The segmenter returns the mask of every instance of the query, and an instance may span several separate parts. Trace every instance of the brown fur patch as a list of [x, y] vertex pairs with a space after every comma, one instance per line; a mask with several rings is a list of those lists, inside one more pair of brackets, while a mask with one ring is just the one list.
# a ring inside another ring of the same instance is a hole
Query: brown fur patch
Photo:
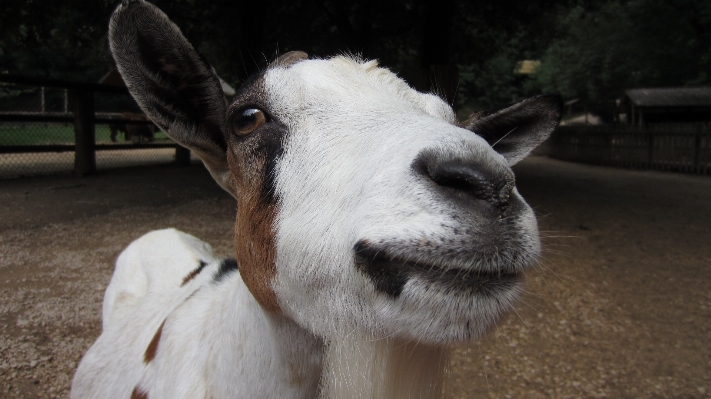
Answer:
[[137, 385], [132, 392], [130, 399], [148, 399], [148, 395], [147, 393], [142, 391]]
[[228, 150], [228, 160], [234, 176], [238, 176], [234, 182], [238, 196], [238, 208], [235, 229], [236, 258], [239, 265], [239, 270], [243, 280], [254, 297], [264, 309], [273, 312], [280, 312], [278, 302], [271, 285], [276, 273], [275, 258], [275, 234], [273, 230], [273, 225], [277, 211], [275, 204], [266, 203], [261, 196], [262, 173], [266, 162], [264, 158], [249, 163], [244, 159], [236, 160], [232, 152]]
[[188, 283], [190, 281], [198, 275], [204, 268], [204, 267], [208, 264], [200, 260], [200, 265], [195, 269], [185, 276], [183, 280], [182, 279], [181, 287]]
[[198, 275], [200, 271], [199, 269], [196, 269], [192, 271], [187, 275], [186, 275], [182, 281], [181, 286], [182, 287]]
[[147, 364], [155, 358], [162, 332], [165, 323], [165, 319], [155, 334], [148, 346], [144, 354], [144, 362]]

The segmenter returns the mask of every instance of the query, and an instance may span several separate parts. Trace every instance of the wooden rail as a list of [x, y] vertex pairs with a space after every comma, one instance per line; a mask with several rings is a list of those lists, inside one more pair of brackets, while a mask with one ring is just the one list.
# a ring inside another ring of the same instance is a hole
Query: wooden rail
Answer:
[[[65, 123], [74, 123], [74, 118], [73, 114], [52, 114], [30, 113], [0, 113], [0, 122], [42, 122]], [[97, 124], [107, 124], [111, 123], [122, 124], [153, 124], [153, 122], [149, 120], [144, 120], [146, 121], [123, 118], [95, 118], [92, 120]]]
[[97, 92], [121, 94], [129, 94], [126, 87], [114, 86], [88, 82], [78, 82], [62, 80], [50, 78], [32, 77], [13, 75], [4, 75], [0, 74], [0, 82], [8, 83], [25, 86], [62, 88], [72, 90], [87, 91], [92, 93]]
[[95, 112], [95, 106], [94, 93], [99, 92], [126, 95], [129, 91], [124, 87], [120, 87], [84, 82], [75, 82], [46, 78], [34, 78], [11, 75], [0, 75], [0, 82], [26, 86], [63, 88], [69, 90], [70, 108], [72, 114], [4, 113], [0, 113], [0, 122], [39, 122], [74, 123], [75, 141], [74, 145], [26, 145], [0, 146], [0, 153], [64, 152], [72, 151], [75, 153], [74, 170], [77, 175], [84, 176], [96, 172], [96, 150], [109, 150], [155, 148], [168, 148], [172, 147], [176, 149], [176, 161], [181, 164], [190, 163], [190, 151], [176, 144], [143, 144], [121, 145], [97, 145], [95, 135], [95, 125], [107, 123], [115, 124], [151, 124], [151, 121], [144, 121], [121, 118], [98, 118]]
[[[49, 153], [72, 152], [76, 151], [76, 146], [69, 144], [55, 144], [53, 145], [20, 145], [2, 146], [0, 153]], [[97, 151], [130, 150], [143, 149], [176, 148], [181, 147], [174, 143], [167, 143], [149, 144], [138, 143], [134, 144], [98, 144], [93, 148]]]
[[550, 156], [559, 159], [585, 163], [640, 169], [659, 170], [701, 174], [711, 174], [711, 127], [707, 124], [652, 125], [645, 128], [625, 126], [561, 126], [550, 139]]

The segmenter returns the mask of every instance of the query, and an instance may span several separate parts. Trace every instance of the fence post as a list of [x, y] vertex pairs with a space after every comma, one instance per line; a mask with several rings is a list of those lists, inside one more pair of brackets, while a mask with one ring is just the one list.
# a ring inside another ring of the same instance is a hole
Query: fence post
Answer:
[[190, 163], [190, 150], [186, 148], [179, 145], [176, 147], [176, 151], [175, 155], [176, 159], [176, 163], [179, 165], [189, 165]]
[[696, 125], [696, 133], [694, 139], [694, 172], [698, 173], [701, 172], [701, 166], [699, 163], [699, 154], [701, 151], [701, 124]]
[[647, 168], [652, 169], [652, 167], [654, 163], [654, 133], [649, 131], [648, 136], [648, 163]]
[[74, 115], [75, 145], [75, 157], [74, 168], [76, 175], [83, 176], [96, 172], [95, 146], [94, 104], [94, 94], [92, 91], [76, 89], [72, 91], [71, 96]]

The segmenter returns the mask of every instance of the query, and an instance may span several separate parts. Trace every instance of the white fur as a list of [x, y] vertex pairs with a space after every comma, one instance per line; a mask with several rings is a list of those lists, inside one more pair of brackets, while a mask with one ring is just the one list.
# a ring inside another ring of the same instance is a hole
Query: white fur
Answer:
[[[360, 239], [386, 247], [397, 257], [446, 269], [489, 271], [505, 267], [519, 271], [530, 264], [479, 254], [477, 246], [483, 239], [476, 226], [495, 225], [497, 221], [467, 219], [458, 206], [433, 193], [432, 182], [413, 172], [412, 163], [425, 150], [451, 158], [484, 163], [494, 171], [510, 172], [506, 160], [477, 135], [457, 126], [453, 110], [436, 96], [416, 92], [389, 71], [344, 56], [325, 60], [310, 60], [268, 70], [264, 76], [270, 114], [288, 127], [283, 156], [278, 160], [275, 179], [278, 215], [273, 227], [276, 235], [276, 276], [272, 286], [284, 315], [263, 312], [236, 272], [217, 284], [211, 279], [218, 266], [208, 245], [173, 229], [150, 233], [132, 244], [120, 257], [104, 303], [104, 331], [78, 367], [71, 398], [128, 398], [136, 385], [152, 398], [313, 398], [320, 394], [322, 398], [427, 398], [441, 395], [442, 375], [450, 343], [470, 341], [485, 332], [511, 307], [519, 292], [518, 285], [489, 296], [449, 290], [413, 276], [396, 299], [377, 290], [369, 278], [355, 267], [353, 248]], [[539, 250], [536, 221], [526, 203], [512, 224], [514, 232], [485, 238], [522, 256], [523, 260], [535, 259]], [[155, 360], [145, 364], [142, 356], [162, 321], [166, 320]], [[210, 263], [196, 278], [181, 288], [180, 280], [198, 265], [201, 259]]]
[[[288, 124], [291, 134], [286, 144], [285, 155], [279, 165], [277, 192], [281, 200], [277, 228], [277, 278], [275, 288], [284, 310], [300, 324], [326, 338], [336, 326], [382, 337], [396, 335], [432, 342], [466, 341], [483, 333], [512, 302], [518, 292], [503, 293], [499, 298], [466, 297], [422, 292], [416, 279], [412, 280], [397, 301], [376, 292], [367, 278], [353, 267], [352, 249], [358, 240], [366, 238], [373, 242], [400, 244], [398, 256], [447, 267], [472, 268], [481, 267], [473, 257], [419, 258], [415, 243], [425, 242], [448, 249], [440, 241], [467, 227], [453, 217], [459, 213], [455, 206], [439, 200], [410, 166], [421, 151], [432, 148], [453, 158], [474, 159], [506, 169], [508, 164], [482, 138], [454, 125], [453, 111], [439, 98], [414, 91], [388, 71], [340, 58], [303, 62], [290, 68], [270, 71], [266, 77], [273, 111]], [[530, 239], [531, 251], [538, 251], [536, 223], [530, 210], [520, 222], [520, 227]], [[464, 332], [462, 320], [473, 322]]]
[[[172, 229], [150, 232], [132, 243], [119, 257], [115, 272], [106, 294], [104, 315], [104, 329], [100, 337], [85, 355], [76, 373], [71, 398], [129, 398], [136, 385], [153, 398], [313, 398], [320, 377], [321, 349], [320, 341], [288, 319], [263, 312], [244, 285], [237, 272], [219, 284], [212, 283], [212, 277], [220, 262], [213, 259], [211, 247], [193, 237]], [[146, 365], [143, 360], [146, 349], [164, 320], [164, 326], [155, 359]], [[198, 266], [200, 259], [210, 262], [202, 272], [184, 286], [179, 288], [182, 277]], [[136, 281], [147, 282], [140, 292], [134, 289]], [[166, 281], [176, 283], [166, 290]]]

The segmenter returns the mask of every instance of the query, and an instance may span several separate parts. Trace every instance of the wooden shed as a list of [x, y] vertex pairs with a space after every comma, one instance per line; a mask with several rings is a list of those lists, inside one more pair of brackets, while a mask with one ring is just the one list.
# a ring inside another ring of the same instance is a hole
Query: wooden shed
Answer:
[[660, 123], [711, 122], [711, 87], [698, 87], [694, 88], [649, 88], [626, 90], [625, 96], [620, 104], [629, 124], [641, 125]]

